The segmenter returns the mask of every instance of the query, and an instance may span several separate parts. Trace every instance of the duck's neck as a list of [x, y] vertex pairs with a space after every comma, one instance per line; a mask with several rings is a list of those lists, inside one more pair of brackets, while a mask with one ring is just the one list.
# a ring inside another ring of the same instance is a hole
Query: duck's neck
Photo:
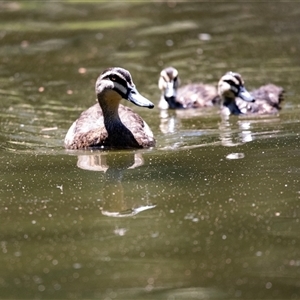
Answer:
[[125, 127], [121, 121], [119, 115], [118, 110], [120, 102], [120, 98], [116, 96], [114, 91], [105, 91], [99, 95], [98, 96], [98, 101], [103, 112], [104, 124], [107, 130], [108, 134], [110, 134], [115, 126], [120, 127]]
[[235, 115], [239, 115], [242, 114], [241, 110], [240, 110], [235, 101], [235, 99], [223, 97], [223, 106], [222, 110], [226, 112], [225, 113], [229, 115], [231, 114]]
[[103, 112], [104, 124], [108, 134], [108, 138], [107, 142], [108, 146], [118, 147], [125, 148], [138, 148], [139, 146], [132, 133], [122, 122], [119, 116], [118, 112], [120, 101], [120, 97], [115, 95], [115, 92], [110, 90], [111, 91], [104, 92], [98, 95], [98, 101]]

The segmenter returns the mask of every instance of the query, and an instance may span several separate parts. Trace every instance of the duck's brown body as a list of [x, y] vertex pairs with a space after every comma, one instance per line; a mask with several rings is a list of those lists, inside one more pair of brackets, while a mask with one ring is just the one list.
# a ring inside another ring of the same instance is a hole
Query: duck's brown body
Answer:
[[131, 108], [124, 106], [120, 104], [118, 110], [121, 121], [125, 127], [114, 124], [114, 134], [109, 136], [106, 128], [104, 124], [104, 120], [102, 110], [98, 103], [82, 113], [78, 119], [74, 122], [65, 138], [65, 144], [66, 148], [71, 149], [103, 148], [107, 149], [112, 148], [118, 148], [122, 149], [131, 148], [146, 148], [155, 146], [155, 140], [149, 127], [140, 116], [133, 112]]

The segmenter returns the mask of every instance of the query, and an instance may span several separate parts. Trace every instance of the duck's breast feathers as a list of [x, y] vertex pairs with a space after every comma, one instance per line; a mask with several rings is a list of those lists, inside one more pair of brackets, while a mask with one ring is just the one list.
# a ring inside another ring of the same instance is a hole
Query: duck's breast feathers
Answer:
[[122, 105], [121, 105], [119, 107], [119, 114], [121, 121], [132, 133], [134, 137], [140, 146], [144, 148], [151, 147], [155, 146], [155, 141], [153, 133], [147, 123], [137, 114], [130, 108]]
[[[91, 147], [114, 146], [108, 144], [110, 141], [106, 128], [105, 129], [103, 114], [99, 104], [96, 104], [82, 113], [69, 129], [64, 141], [66, 149], [82, 149]], [[130, 130], [139, 146], [139, 147], [144, 148], [155, 146], [155, 140], [152, 131], [143, 119], [130, 108], [120, 104], [118, 110], [119, 116], [123, 124]], [[123, 145], [121, 140], [120, 144], [119, 148]], [[128, 148], [125, 144], [123, 148]]]
[[75, 121], [73, 123], [69, 129], [65, 137], [64, 144], [67, 149], [77, 149], [86, 148], [96, 140], [103, 139], [107, 137], [107, 132], [104, 125], [103, 113], [98, 103], [97, 103], [80, 114], [79, 118]]
[[104, 126], [103, 115], [102, 111], [98, 103], [97, 103], [85, 111], [81, 113], [77, 120], [75, 121], [74, 122], [68, 131], [66, 138], [73, 135], [86, 133], [97, 128]]
[[179, 101], [185, 107], [190, 108], [188, 107], [196, 108], [213, 106], [215, 104], [215, 99], [217, 99], [218, 95], [216, 87], [212, 85], [199, 83], [194, 83], [196, 84], [189, 84], [182, 87], [178, 89], [177, 101]]

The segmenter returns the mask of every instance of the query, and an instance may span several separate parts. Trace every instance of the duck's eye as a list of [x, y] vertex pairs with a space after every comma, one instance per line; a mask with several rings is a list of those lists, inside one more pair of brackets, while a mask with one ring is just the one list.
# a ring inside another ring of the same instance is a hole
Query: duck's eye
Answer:
[[109, 77], [111, 81], [116, 81], [117, 80], [116, 76], [112, 75]]

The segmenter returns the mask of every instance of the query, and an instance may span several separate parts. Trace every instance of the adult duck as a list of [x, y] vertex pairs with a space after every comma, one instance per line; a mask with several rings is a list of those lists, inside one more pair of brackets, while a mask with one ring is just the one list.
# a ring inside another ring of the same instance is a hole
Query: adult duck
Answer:
[[221, 78], [218, 84], [218, 93], [221, 99], [222, 106], [221, 110], [223, 115], [228, 115], [233, 114], [237, 115], [244, 114], [275, 114], [281, 109], [280, 104], [283, 100], [284, 91], [282, 87], [271, 84], [264, 85], [257, 89], [250, 92], [250, 93], [246, 90], [242, 76], [238, 73], [232, 72], [228, 72]]
[[218, 97], [217, 88], [213, 85], [206, 84], [200, 83], [194, 83], [179, 87], [180, 81], [178, 74], [178, 70], [173, 67], [167, 67], [161, 71], [160, 76], [158, 83], [159, 88], [162, 92], [159, 104], [160, 109], [191, 109], [206, 107], [210, 107], [220, 103], [220, 98]]
[[130, 108], [119, 103], [123, 99], [127, 100], [138, 106], [150, 108], [154, 107], [153, 103], [141, 95], [136, 88], [132, 80], [131, 74], [127, 70], [117, 67], [105, 69], [96, 81], [95, 89], [98, 102], [87, 110], [82, 112], [78, 119], [74, 122], [68, 131], [65, 138], [64, 142], [66, 149], [85, 149], [90, 148], [111, 149], [146, 148], [155, 146], [155, 140], [152, 131], [144, 120]]

